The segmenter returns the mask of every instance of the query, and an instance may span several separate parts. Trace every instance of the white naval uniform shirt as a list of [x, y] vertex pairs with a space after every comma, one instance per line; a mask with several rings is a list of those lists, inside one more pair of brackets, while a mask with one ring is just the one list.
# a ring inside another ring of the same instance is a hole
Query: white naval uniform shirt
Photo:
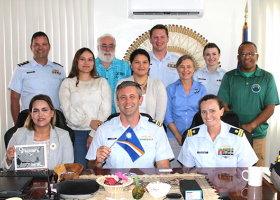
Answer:
[[[133, 129], [141, 144], [144, 149], [145, 153], [134, 162], [133, 162], [128, 154], [121, 146], [116, 143], [112, 146], [110, 156], [106, 159], [106, 163], [102, 168], [154, 168], [154, 162], [167, 159], [173, 159], [174, 155], [171, 148], [169, 143], [165, 132], [162, 126], [160, 127], [153, 123], [149, 122], [147, 118], [140, 115], [140, 119], [136, 127]], [[96, 160], [96, 156], [97, 150], [100, 146], [104, 146], [110, 147], [115, 141], [126, 129], [122, 124], [119, 116], [106, 122], [99, 127], [87, 153], [86, 159], [91, 160]]]
[[188, 167], [247, 167], [251, 166], [256, 163], [258, 159], [253, 149], [247, 139], [244, 132], [242, 137], [229, 132], [229, 131], [232, 126], [228, 124], [221, 121], [221, 130], [220, 134], [216, 137], [214, 143], [212, 140], [207, 130], [207, 126], [204, 124], [194, 128], [192, 130], [199, 128], [198, 133], [190, 137], [187, 137], [179, 154], [178, 159], [182, 164]]
[[160, 62], [154, 54], [153, 51], [151, 51], [149, 52], [150, 58], [150, 65], [149, 76], [155, 79], [162, 81], [166, 88], [169, 84], [170, 84], [178, 80], [179, 78], [178, 71], [177, 73], [176, 67], [176, 63], [179, 57], [176, 55], [172, 53], [167, 51], [166, 55]]

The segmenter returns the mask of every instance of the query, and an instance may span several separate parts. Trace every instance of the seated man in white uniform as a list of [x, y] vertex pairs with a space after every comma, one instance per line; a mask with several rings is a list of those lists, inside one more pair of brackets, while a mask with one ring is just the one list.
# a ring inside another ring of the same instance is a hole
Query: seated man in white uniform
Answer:
[[221, 98], [211, 94], [205, 96], [199, 101], [199, 105], [202, 119], [204, 124], [196, 127], [190, 130], [177, 159], [183, 164], [183, 167], [248, 167], [254, 165], [258, 160], [258, 159], [254, 151], [246, 137], [243, 133], [243, 130], [232, 126], [220, 120], [221, 117], [224, 111], [223, 104]]
[[[169, 160], [175, 158], [161, 123], [154, 120], [150, 120], [146, 117], [141, 116], [139, 113], [139, 104], [141, 105], [143, 99], [142, 96], [142, 92], [139, 84], [131, 81], [126, 81], [117, 86], [116, 92], [117, 104], [120, 110], [120, 115], [100, 125], [87, 153], [86, 158], [88, 160], [87, 167], [92, 168], [153, 168], [155, 161], [157, 168], [170, 168]], [[129, 125], [132, 128], [140, 142], [144, 150], [144, 154], [134, 161], [131, 158], [127, 152], [116, 142], [111, 148], [111, 146], [124, 132]]]

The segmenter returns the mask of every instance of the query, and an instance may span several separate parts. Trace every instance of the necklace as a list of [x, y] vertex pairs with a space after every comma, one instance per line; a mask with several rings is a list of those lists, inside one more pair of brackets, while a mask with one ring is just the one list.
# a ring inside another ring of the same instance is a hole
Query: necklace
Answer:
[[147, 82], [148, 78], [148, 76], [146, 80], [143, 84], [138, 83], [135, 79], [134, 77], [135, 82], [139, 84], [141, 87]]
[[146, 90], [147, 88], [147, 83], [143, 88], [143, 90]]

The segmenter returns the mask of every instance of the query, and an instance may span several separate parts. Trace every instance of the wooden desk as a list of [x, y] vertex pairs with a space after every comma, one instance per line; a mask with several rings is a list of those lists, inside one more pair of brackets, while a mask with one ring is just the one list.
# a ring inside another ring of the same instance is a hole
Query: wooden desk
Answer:
[[[210, 184], [217, 190], [217, 193], [225, 193], [233, 200], [251, 199], [250, 198], [246, 198], [248, 191], [246, 188], [248, 188], [247, 181], [243, 180], [241, 174], [243, 170], [248, 168], [195, 168], [191, 169], [179, 168], [175, 168], [171, 174], [178, 173], [196, 173], [204, 175], [207, 179]], [[95, 170], [89, 169], [83, 170], [82, 175], [89, 175], [93, 173], [97, 175], [115, 174], [116, 172], [120, 172], [124, 173], [128, 172], [135, 173], [139, 175], [148, 174], [146, 175], [159, 174], [170, 174], [168, 173], [162, 173], [157, 169], [144, 168], [140, 169], [135, 168], [131, 169], [127, 169], [121, 168], [123, 169], [93, 169]], [[259, 188], [261, 196], [259, 199], [276, 200], [280, 200], [280, 192], [277, 191], [273, 185], [269, 183], [264, 179], [263, 180], [262, 187]], [[34, 179], [31, 184], [32, 189], [35, 189], [41, 187], [47, 188], [46, 180]]]

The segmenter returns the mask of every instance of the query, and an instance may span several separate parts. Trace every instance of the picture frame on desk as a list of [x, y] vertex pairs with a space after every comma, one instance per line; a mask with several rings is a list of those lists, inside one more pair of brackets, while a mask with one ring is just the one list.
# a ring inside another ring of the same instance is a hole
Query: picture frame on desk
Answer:
[[47, 157], [46, 144], [36, 144], [34, 145], [15, 145], [15, 150], [16, 148], [15, 155], [15, 170], [23, 170], [38, 169], [47, 168]]

